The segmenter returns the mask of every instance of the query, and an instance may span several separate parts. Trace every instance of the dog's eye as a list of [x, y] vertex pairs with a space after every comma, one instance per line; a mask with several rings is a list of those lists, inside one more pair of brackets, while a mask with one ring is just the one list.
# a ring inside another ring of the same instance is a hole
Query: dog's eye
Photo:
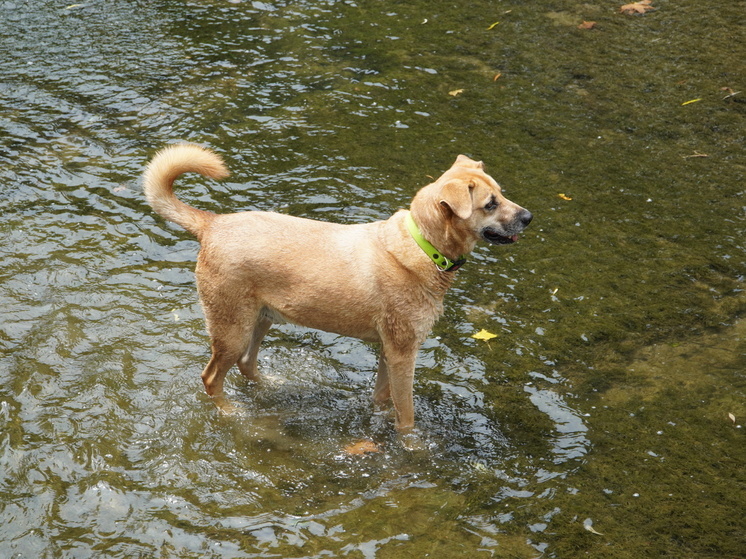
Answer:
[[491, 211], [498, 207], [498, 203], [495, 197], [493, 196], [491, 200], [483, 207], [487, 211]]

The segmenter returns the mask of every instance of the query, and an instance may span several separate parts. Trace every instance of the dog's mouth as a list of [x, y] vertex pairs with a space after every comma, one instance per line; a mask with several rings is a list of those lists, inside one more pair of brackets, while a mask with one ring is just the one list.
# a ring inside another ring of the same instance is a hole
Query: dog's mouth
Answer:
[[489, 228], [482, 229], [482, 235], [483, 239], [492, 244], [499, 245], [508, 244], [512, 244], [518, 240], [518, 235], [514, 235], [508, 236], [502, 235], [493, 229]]

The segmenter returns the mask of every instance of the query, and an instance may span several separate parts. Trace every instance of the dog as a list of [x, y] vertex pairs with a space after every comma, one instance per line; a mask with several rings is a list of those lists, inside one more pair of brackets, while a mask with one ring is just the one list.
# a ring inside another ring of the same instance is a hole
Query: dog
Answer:
[[260, 381], [257, 364], [259, 345], [273, 323], [288, 322], [381, 344], [373, 401], [381, 406], [393, 400], [395, 427], [401, 434], [414, 433], [413, 382], [417, 352], [443, 310], [443, 299], [458, 270], [479, 240], [499, 246], [513, 243], [534, 218], [530, 212], [505, 198], [498, 183], [484, 172], [484, 164], [461, 154], [442, 176], [416, 193], [408, 210], [400, 210], [385, 221], [346, 225], [260, 211], [220, 214], [196, 209], [180, 201], [173, 192], [173, 181], [183, 173], [195, 172], [214, 180], [229, 176], [222, 159], [212, 151], [193, 144], [176, 144], [159, 151], [147, 165], [143, 178], [145, 196], [154, 211], [195, 235], [201, 245], [196, 266], [196, 283], [211, 343], [211, 358], [201, 374], [205, 389], [221, 411], [228, 413], [234, 408], [224, 394], [224, 378], [234, 364], [250, 381]]

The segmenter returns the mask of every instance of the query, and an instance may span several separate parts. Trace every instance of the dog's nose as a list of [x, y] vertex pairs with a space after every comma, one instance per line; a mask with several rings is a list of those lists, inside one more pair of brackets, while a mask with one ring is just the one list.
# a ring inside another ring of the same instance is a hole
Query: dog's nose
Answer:
[[524, 227], [527, 227], [531, 222], [533, 218], [533, 216], [530, 211], [523, 209], [520, 213], [518, 217], [518, 219]]

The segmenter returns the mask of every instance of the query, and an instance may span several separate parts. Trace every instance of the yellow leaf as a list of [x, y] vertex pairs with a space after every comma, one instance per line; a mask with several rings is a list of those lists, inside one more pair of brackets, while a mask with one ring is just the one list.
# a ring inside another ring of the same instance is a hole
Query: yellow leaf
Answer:
[[560, 198], [567, 201], [571, 201], [573, 199], [563, 193], [559, 193], [558, 196]]
[[464, 89], [458, 89], [450, 91], [449, 90], [449, 95], [454, 96], [454, 97], [459, 95], [464, 92]]
[[697, 98], [697, 99], [690, 100], [683, 103], [682, 102], [682, 106], [683, 106], [698, 102], [702, 100], [701, 98]]
[[487, 28], [487, 30], [491, 30], [497, 26], [501, 22], [496, 22], [492, 24]]
[[497, 335], [490, 332], [484, 329], [483, 329], [471, 336], [472, 338], [480, 340], [488, 341], [492, 339], [497, 337]]

